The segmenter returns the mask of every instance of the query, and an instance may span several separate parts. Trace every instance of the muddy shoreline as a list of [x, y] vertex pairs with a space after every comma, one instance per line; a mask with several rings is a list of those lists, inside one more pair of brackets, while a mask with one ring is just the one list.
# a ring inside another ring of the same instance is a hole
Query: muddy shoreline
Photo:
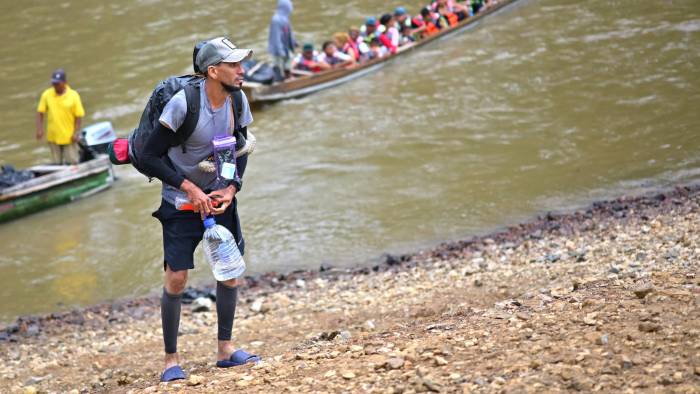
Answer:
[[[567, 236], [578, 232], [595, 230], [598, 225], [610, 219], [624, 219], [645, 210], [640, 220], [649, 220], [650, 211], [661, 213], [675, 206], [680, 205], [692, 197], [700, 195], [700, 184], [678, 186], [672, 189], [636, 196], [625, 196], [610, 200], [595, 202], [589, 206], [571, 212], [542, 214], [529, 221], [487, 234], [456, 241], [445, 242], [426, 250], [400, 255], [382, 254], [382, 263], [371, 266], [352, 269], [342, 269], [323, 264], [316, 270], [297, 270], [287, 273], [271, 272], [247, 278], [242, 303], [249, 304], [259, 297], [263, 297], [281, 289], [303, 289], [306, 283], [318, 278], [331, 282], [350, 278], [356, 275], [371, 275], [388, 271], [399, 272], [418, 266], [428, 266], [438, 261], [465, 258], [494, 244], [507, 248], [514, 248], [525, 241], [541, 239], [544, 235], [556, 235]], [[69, 326], [99, 329], [116, 322], [142, 318], [154, 308], [159, 308], [159, 297], [154, 295], [122, 299], [68, 311], [41, 315], [20, 316], [14, 322], [0, 327], [0, 342], [21, 342], [23, 338], [28, 338], [51, 334], [62, 330]], [[189, 304], [197, 297], [213, 297], [213, 286], [188, 287], [184, 303]], [[585, 251], [573, 251], [569, 255], [580, 261], [586, 261]], [[562, 256], [551, 255], [543, 257], [548, 262], [557, 262]]]

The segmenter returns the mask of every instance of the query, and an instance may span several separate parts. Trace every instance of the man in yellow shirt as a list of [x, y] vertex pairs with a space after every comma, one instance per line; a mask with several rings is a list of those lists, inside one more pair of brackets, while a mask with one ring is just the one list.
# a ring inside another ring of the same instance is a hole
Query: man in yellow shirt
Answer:
[[36, 127], [36, 140], [42, 140], [44, 133], [44, 115], [47, 114], [46, 136], [51, 152], [53, 162], [57, 164], [77, 164], [79, 160], [78, 142], [80, 135], [81, 120], [85, 113], [79, 94], [67, 84], [66, 74], [63, 69], [57, 69], [52, 75], [51, 81], [52, 87], [45, 90], [42, 94], [37, 108]]

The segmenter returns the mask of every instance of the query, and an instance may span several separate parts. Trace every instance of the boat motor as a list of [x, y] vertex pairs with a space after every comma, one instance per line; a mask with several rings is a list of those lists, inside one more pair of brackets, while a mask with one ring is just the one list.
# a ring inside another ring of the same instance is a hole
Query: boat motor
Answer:
[[99, 154], [106, 154], [109, 143], [113, 142], [117, 137], [112, 125], [110, 121], [104, 121], [86, 127], [82, 129], [79, 144], [81, 152], [80, 153], [80, 161], [82, 162], [90, 160]]

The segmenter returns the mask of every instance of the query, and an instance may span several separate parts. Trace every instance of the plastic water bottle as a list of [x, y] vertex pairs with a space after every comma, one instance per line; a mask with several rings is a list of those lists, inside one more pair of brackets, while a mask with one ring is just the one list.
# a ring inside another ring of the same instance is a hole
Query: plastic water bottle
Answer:
[[235, 239], [229, 230], [222, 226], [215, 223], [214, 217], [207, 217], [204, 221], [205, 230], [203, 238], [203, 246], [205, 255], [208, 262], [217, 281], [225, 281], [240, 277], [246, 269], [244, 260], [237, 246]]

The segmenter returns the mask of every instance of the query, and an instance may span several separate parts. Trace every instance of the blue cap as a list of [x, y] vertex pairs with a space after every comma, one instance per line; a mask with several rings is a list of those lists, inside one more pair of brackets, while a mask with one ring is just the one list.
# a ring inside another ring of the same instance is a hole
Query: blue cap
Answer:
[[307, 51], [313, 51], [314, 49], [314, 47], [312, 43], [304, 43], [302, 49], [302, 51], [306, 52]]
[[400, 6], [395, 9], [394, 14], [396, 16], [400, 16], [406, 14], [406, 12], [407, 12], [405, 8], [401, 6]]
[[376, 18], [372, 16], [366, 18], [365, 23], [367, 25], [376, 25], [377, 23]]
[[66, 81], [66, 75], [65, 71], [61, 68], [55, 70], [52, 74], [51, 79], [51, 83], [67, 82]]
[[215, 221], [214, 217], [208, 216], [210, 217], [206, 217], [203, 222], [205, 228], [208, 229], [216, 225], [216, 221]]

